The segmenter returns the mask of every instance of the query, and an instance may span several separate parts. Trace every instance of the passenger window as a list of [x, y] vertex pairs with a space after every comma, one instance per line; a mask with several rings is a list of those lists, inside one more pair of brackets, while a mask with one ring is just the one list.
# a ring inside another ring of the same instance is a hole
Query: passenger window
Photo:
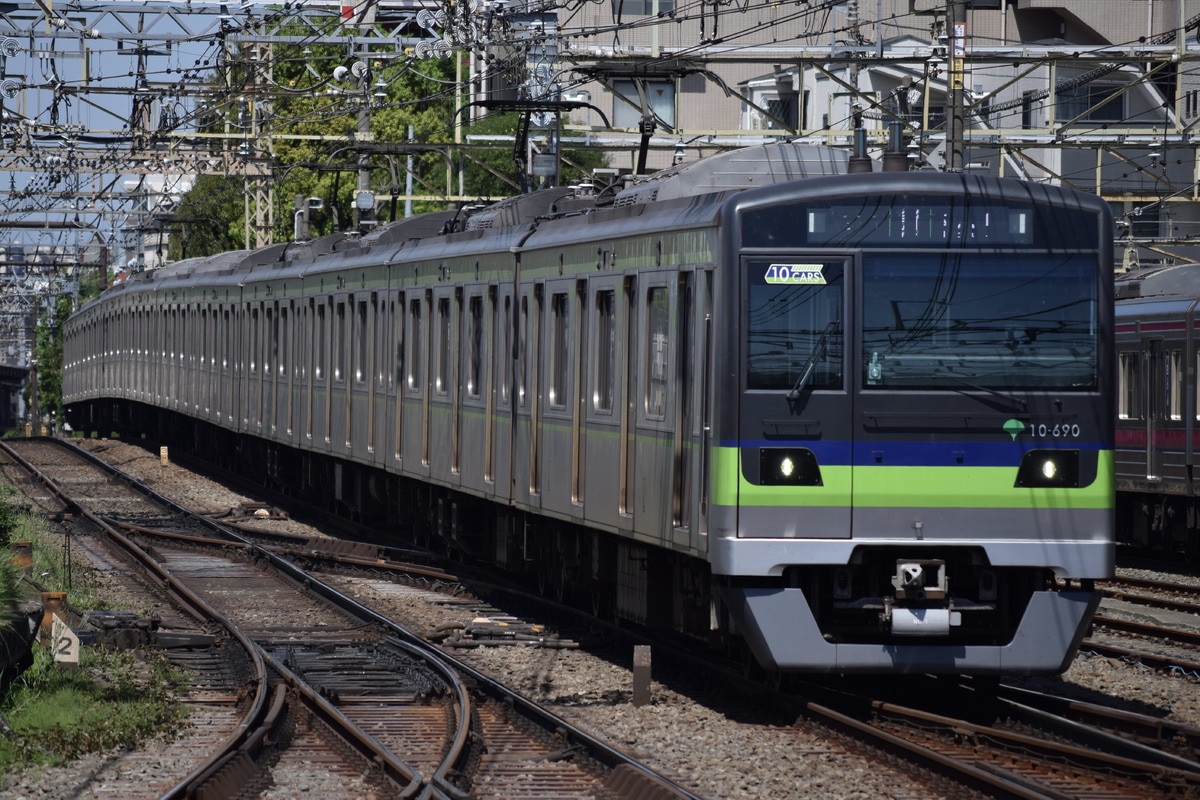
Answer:
[[615, 292], [611, 290], [597, 292], [596, 305], [597, 334], [593, 362], [595, 366], [593, 404], [594, 409], [600, 412], [611, 413], [613, 409], [617, 347], [615, 308]]
[[422, 338], [422, 309], [421, 298], [411, 300], [410, 304], [408, 345], [407, 356], [408, 367], [407, 382], [410, 392], [419, 393], [421, 389], [423, 364], [421, 357], [423, 349]]
[[1141, 364], [1140, 354], [1135, 352], [1124, 352], [1119, 354], [1119, 389], [1118, 416], [1122, 419], [1137, 419], [1141, 418], [1140, 399], [1140, 370]]
[[435, 366], [435, 390], [440, 395], [448, 395], [449, 387], [450, 345], [451, 323], [450, 302], [449, 298], [440, 298], [438, 302], [437, 337], [437, 356]]
[[481, 394], [483, 308], [483, 300], [481, 296], [471, 296], [469, 300], [468, 312], [467, 353], [467, 382], [466, 387], [467, 395], [472, 398], [479, 398]]
[[1168, 367], [1170, 373], [1167, 377], [1167, 383], [1169, 393], [1168, 404], [1168, 415], [1171, 420], [1181, 420], [1184, 401], [1184, 372], [1182, 364], [1182, 353], [1178, 349], [1170, 352]]
[[669, 339], [668, 329], [669, 315], [669, 301], [666, 287], [652, 287], [647, 291], [647, 329], [645, 369], [647, 378], [646, 382], [645, 409], [648, 417], [655, 419], [665, 418]]
[[568, 294], [552, 294], [551, 305], [552, 323], [551, 360], [548, 377], [548, 403], [551, 408], [560, 409], [565, 407], [566, 400], [567, 362], [569, 346], [569, 315]]

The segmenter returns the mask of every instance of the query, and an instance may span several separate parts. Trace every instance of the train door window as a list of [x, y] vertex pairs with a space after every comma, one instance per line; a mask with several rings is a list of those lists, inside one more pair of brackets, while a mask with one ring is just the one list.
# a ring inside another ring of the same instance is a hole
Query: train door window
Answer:
[[437, 319], [435, 361], [434, 388], [437, 394], [445, 396], [449, 391], [449, 380], [451, 333], [451, 310], [449, 297], [438, 298], [437, 307]]
[[1167, 377], [1167, 383], [1169, 395], [1167, 412], [1171, 420], [1181, 420], [1183, 415], [1185, 385], [1184, 382], [1183, 353], [1177, 349], [1170, 352], [1170, 356], [1167, 366], [1169, 373]]
[[481, 295], [470, 296], [468, 303], [468, 309], [466, 353], [466, 392], [468, 397], [475, 399], [481, 398], [482, 363], [483, 299]]
[[1118, 412], [1119, 417], [1123, 419], [1139, 419], [1141, 415], [1140, 403], [1141, 393], [1141, 383], [1140, 378], [1141, 362], [1140, 353], [1134, 352], [1121, 352], [1119, 356], [1119, 389]]
[[420, 296], [411, 300], [409, 305], [407, 347], [406, 353], [407, 363], [407, 382], [408, 390], [414, 394], [420, 394], [422, 382], [422, 306]]
[[289, 321], [290, 317], [288, 307], [284, 305], [278, 309], [278, 316], [275, 329], [275, 334], [277, 358], [276, 374], [282, 379], [286, 380], [288, 376], [288, 367], [291, 355], [290, 350], [290, 334]]
[[594, 366], [593, 385], [593, 409], [599, 413], [612, 414], [615, 391], [615, 379], [617, 352], [617, 344], [615, 306], [615, 291], [611, 290], [598, 291], [595, 297], [596, 337], [592, 361]]
[[669, 297], [666, 287], [650, 287], [646, 294], [647, 328], [645, 362], [645, 387], [644, 406], [647, 417], [651, 419], [664, 419], [666, 410], [667, 364], [669, 345], [668, 323], [669, 319]]
[[520, 310], [520, 323], [518, 347], [519, 358], [518, 381], [517, 393], [519, 407], [524, 408], [526, 404], [526, 393], [529, 357], [528, 352], [528, 335], [529, 321], [528, 298], [522, 296]]
[[510, 383], [512, 376], [512, 360], [511, 351], [512, 329], [512, 298], [506, 294], [503, 303], [503, 315], [500, 321], [501, 329], [496, 339], [501, 343], [499, 354], [501, 366], [501, 379], [498, 389], [501, 405], [507, 405], [509, 401]]
[[356, 304], [354, 340], [353, 344], [354, 354], [354, 383], [360, 385], [364, 384], [368, 378], [367, 356], [368, 346], [368, 305], [366, 300], [359, 300]]
[[343, 382], [346, 378], [346, 350], [349, 345], [347, 333], [346, 305], [344, 301], [338, 301], [335, 305], [333, 337], [332, 342], [333, 347], [332, 354], [332, 377], [335, 382]]
[[551, 296], [550, 311], [551, 315], [550, 346], [551, 362], [548, 366], [547, 381], [547, 401], [550, 408], [561, 409], [565, 407], [566, 397], [567, 364], [569, 355], [569, 314], [568, 295], [564, 293], [556, 293]]
[[315, 304], [314, 351], [313, 357], [314, 377], [317, 381], [323, 381], [325, 377], [326, 332], [327, 324], [325, 302]]

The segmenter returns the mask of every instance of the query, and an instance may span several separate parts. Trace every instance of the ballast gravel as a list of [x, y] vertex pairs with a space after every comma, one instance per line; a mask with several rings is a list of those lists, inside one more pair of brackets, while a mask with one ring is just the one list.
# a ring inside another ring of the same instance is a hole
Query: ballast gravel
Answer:
[[[825, 798], [833, 800], [940, 797], [926, 786], [913, 785], [908, 773], [849, 750], [845, 743], [806, 723], [760, 709], [739, 713], [734, 705], [684, 696], [658, 680], [652, 683], [650, 704], [634, 708], [630, 665], [597, 657], [582, 650], [506, 647], [473, 649], [468, 658], [474, 667], [520, 690], [530, 698], [621, 749], [628, 750], [702, 797], [735, 800], [758, 798]], [[1195, 675], [1165, 675], [1137, 665], [1101, 657], [1084, 651], [1062, 677], [1030, 679], [1027, 684], [1073, 698], [1091, 700], [1115, 698], [1129, 708], [1200, 726], [1200, 696]], [[88, 440], [81, 443], [183, 505], [212, 513], [254, 501], [171, 464], [161, 465], [158, 454], [115, 441]], [[105, 790], [105, 771], [117, 769], [131, 754], [116, 752], [83, 758], [59, 767], [0, 777], [0, 800], [112, 797]], [[463, 621], [463, 609], [437, 593], [400, 589], [386, 582], [340, 576], [340, 588], [418, 631]], [[376, 799], [370, 789], [318, 770], [295, 766], [262, 796], [277, 800], [326, 797]], [[307, 530], [294, 521], [275, 523], [294, 531]]]

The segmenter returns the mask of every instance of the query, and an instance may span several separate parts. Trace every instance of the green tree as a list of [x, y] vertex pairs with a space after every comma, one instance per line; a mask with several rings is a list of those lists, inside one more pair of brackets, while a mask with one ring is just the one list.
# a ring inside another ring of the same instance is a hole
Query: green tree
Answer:
[[61, 330], [68, 316], [73, 312], [75, 301], [69, 294], [57, 296], [52, 310], [43, 309], [39, 316], [36, 329], [35, 352], [37, 368], [38, 414], [60, 416], [62, 408], [62, 379], [63, 347]]
[[[505, 197], [521, 192], [521, 183], [514, 154], [514, 142], [503, 142], [490, 147], [468, 148], [465, 152], [467, 167], [464, 171], [464, 193], [481, 197]], [[608, 166], [607, 156], [599, 150], [576, 148], [563, 151], [560, 168], [560, 184], [565, 185], [589, 178], [593, 169]], [[484, 117], [469, 126], [465, 135], [488, 136], [515, 136], [520, 126], [519, 114], [510, 112]]]
[[184, 195], [174, 214], [175, 234], [170, 237], [168, 257], [173, 260], [211, 255], [244, 247], [244, 183], [242, 178], [233, 176], [203, 175], [197, 179], [191, 191]]

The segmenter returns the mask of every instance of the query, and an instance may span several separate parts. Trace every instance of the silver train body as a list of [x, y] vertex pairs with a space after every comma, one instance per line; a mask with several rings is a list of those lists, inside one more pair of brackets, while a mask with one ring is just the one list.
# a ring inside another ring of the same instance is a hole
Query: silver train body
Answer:
[[1098, 602], [1090, 583], [1113, 572], [1111, 218], [1097, 199], [1065, 190], [962, 175], [906, 173], [846, 174], [846, 156], [823, 148], [784, 143], [737, 151], [668, 170], [599, 195], [568, 189], [542, 191], [471, 212], [440, 212], [394, 223], [363, 235], [346, 234], [187, 261], [136, 276], [80, 309], [67, 323], [63, 383], [69, 421], [76, 431], [142, 437], [204, 456], [384, 531], [415, 533], [453, 552], [534, 578], [545, 591], [590, 600], [598, 613], [747, 646], [768, 670], [820, 672], [1054, 673], [1066, 668]]

